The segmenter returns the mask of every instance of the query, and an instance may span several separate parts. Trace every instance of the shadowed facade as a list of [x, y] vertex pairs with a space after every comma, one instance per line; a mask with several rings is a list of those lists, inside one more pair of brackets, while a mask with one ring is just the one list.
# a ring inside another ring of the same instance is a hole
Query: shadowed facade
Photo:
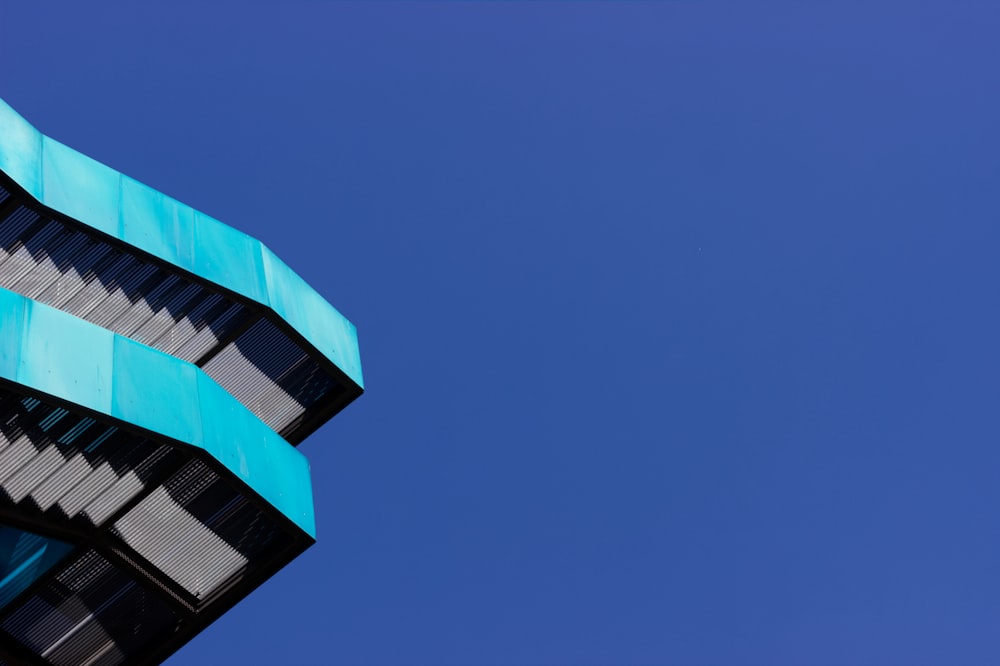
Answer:
[[45, 137], [0, 100], [0, 664], [157, 664], [314, 542], [315, 532], [308, 461], [293, 447], [363, 392], [355, 328], [258, 241]]

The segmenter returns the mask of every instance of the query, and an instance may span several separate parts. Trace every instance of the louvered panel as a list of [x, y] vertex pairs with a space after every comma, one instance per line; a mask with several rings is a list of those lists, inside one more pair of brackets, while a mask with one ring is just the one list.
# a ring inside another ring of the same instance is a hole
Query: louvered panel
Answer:
[[310, 407], [337, 386], [308, 356], [269, 321], [260, 320], [208, 362], [202, 369], [276, 431], [283, 432], [288, 425], [293, 423]]
[[142, 286], [142, 289], [149, 288], [148, 295], [135, 298], [130, 294], [127, 296], [131, 304], [106, 326], [117, 333], [134, 339], [132, 332], [154, 315], [157, 305], [151, 299], [157, 299], [167, 290], [176, 285], [178, 278], [160, 273], [149, 276]]
[[291, 412], [298, 416], [304, 410], [301, 406], [296, 409], [293, 398], [277, 383], [281, 376], [290, 367], [306, 358], [304, 352], [289, 341], [268, 321], [261, 319], [204, 365], [204, 371], [275, 430], [280, 430], [283, 424], [275, 416]]
[[31, 460], [38, 451], [28, 436], [24, 435], [12, 442], [0, 455], [0, 486], [21, 469], [21, 467]]
[[[58, 495], [57, 500], [58, 505], [64, 514], [69, 517], [75, 516], [88, 504], [93, 501], [119, 478], [114, 468], [127, 469], [128, 465], [116, 460], [123, 455], [126, 445], [119, 445], [117, 456], [112, 446], [112, 454], [117, 464], [113, 467], [107, 460], [107, 448], [100, 449], [108, 440], [118, 432], [116, 427], [105, 428], [97, 437], [82, 447], [82, 452], [75, 457], [84, 458], [90, 471], [74, 482], [65, 484], [58, 492], [54, 489], [50, 492]], [[40, 487], [36, 492], [45, 492]]]
[[238, 304], [234, 304], [222, 300], [216, 309], [222, 311], [212, 319], [206, 318], [206, 325], [199, 329], [198, 332], [177, 349], [174, 355], [189, 362], [194, 362], [219, 345], [220, 339], [226, 332], [238, 326], [244, 316], [247, 316], [246, 310]]
[[115, 533], [127, 544], [196, 598], [204, 598], [243, 572], [256, 560], [273, 551], [278, 528], [243, 496], [236, 492], [200, 460], [192, 460], [144, 498], [141, 502], [115, 523]]
[[33, 255], [39, 252], [42, 246], [53, 239], [59, 232], [62, 225], [53, 221], [49, 221], [40, 226], [34, 224], [26, 233], [30, 234], [0, 265], [0, 273], [3, 277], [3, 286], [17, 292], [16, 285], [24, 276], [36, 266], [36, 259]]
[[164, 483], [164, 487], [178, 504], [221, 537], [231, 546], [251, 560], [260, 556], [262, 548], [266, 547], [277, 530], [273, 522], [262, 514], [258, 508], [248, 501], [246, 497], [236, 492], [201, 461], [194, 460]]
[[[20, 435], [18, 434], [9, 434], [7, 428], [4, 428], [4, 431], [0, 435], [0, 455], [9, 448], [13, 442], [17, 440]], [[0, 466], [0, 473], [1, 475], [4, 469]], [[0, 461], [2, 461], [2, 457], [0, 457]]]
[[[271, 381], [269, 386], [257, 399], [254, 410], [258, 417], [276, 431], [281, 432], [285, 426], [303, 414], [306, 408], [302, 405], [283, 387]], [[257, 383], [264, 384], [266, 380], [260, 379]]]
[[101, 525], [112, 515], [145, 488], [148, 482], [157, 475], [160, 469], [170, 465], [169, 457], [171, 452], [170, 446], [161, 445], [152, 450], [140, 451], [134, 444], [130, 447], [123, 447], [124, 454], [112, 459], [111, 464], [119, 478], [97, 495], [78, 514], [94, 525]]
[[21, 502], [34, 488], [42, 483], [48, 477], [56, 472], [66, 461], [61, 452], [54, 446], [50, 445], [38, 453], [16, 473], [2, 483], [3, 488], [15, 503]]
[[54, 267], [61, 273], [71, 270], [73, 266], [94, 243], [87, 235], [71, 229], [64, 225], [58, 243], [47, 249], [47, 254]]
[[133, 304], [131, 308], [116, 319], [113, 325], [113, 330], [130, 338], [134, 331], [159, 310], [163, 308], [165, 301], [179, 288], [186, 282], [177, 276], [159, 270], [155, 275], [151, 276], [134, 291], [128, 294], [129, 299]]
[[205, 290], [194, 284], [182, 285], [170, 297], [161, 308], [135, 329], [129, 336], [137, 341], [151, 346], [158, 347], [156, 342], [174, 329], [189, 326], [189, 311], [200, 303], [206, 296]]
[[66, 607], [60, 608], [36, 596], [30, 599], [9, 619], [3, 625], [4, 630], [11, 634], [21, 642], [26, 644], [40, 654], [46, 646], [55, 644], [61, 637], [73, 629], [79, 620], [74, 621], [73, 616], [81, 613], [73, 613], [71, 608]]
[[41, 219], [37, 213], [20, 205], [15, 211], [5, 218], [0, 228], [0, 266], [22, 243], [21, 236], [37, 222]]
[[94, 525], [101, 525], [111, 517], [118, 508], [123, 506], [131, 499], [140, 493], [145, 487], [142, 481], [133, 472], [128, 472], [119, 478], [84, 509], [79, 513]]
[[155, 489], [124, 517], [115, 523], [114, 532], [132, 548], [196, 598], [205, 597], [247, 566], [249, 561], [201, 522], [189, 513], [161, 487]]
[[107, 461], [120, 477], [128, 473], [134, 474], [144, 483], [148, 482], [152, 477], [156, 476], [157, 471], [170, 451], [170, 447], [164, 444], [157, 444], [120, 431], [109, 442], [108, 451], [105, 452]]
[[71, 490], [95, 471], [91, 465], [83, 455], [78, 453], [71, 458], [55, 473], [31, 491], [31, 497], [44, 512], [62, 499]]
[[107, 286], [113, 284], [118, 274], [128, 269], [135, 262], [132, 258], [120, 252], [114, 250], [105, 254], [94, 266], [90, 271], [83, 275], [84, 286], [73, 294], [60, 308], [65, 311], [82, 318], [86, 318], [87, 313], [99, 305], [106, 297], [111, 287]]
[[84, 666], [116, 666], [121, 662], [118, 656], [118, 651], [114, 650], [101, 656], [101, 658], [91, 661]]
[[299, 408], [283, 416], [277, 412], [277, 405], [273, 417], [268, 414], [268, 418], [273, 418], [277, 428], [283, 430], [293, 420], [324, 398], [339, 390], [340, 385], [323, 372], [312, 359], [304, 358], [298, 363], [290, 367], [280, 378], [279, 383], [282, 388], [294, 401]]
[[290, 340], [273, 324], [265, 319], [261, 319], [243, 333], [235, 342], [236, 349], [248, 362], [272, 379], [277, 380], [288, 367], [307, 355], [304, 351]]
[[83, 318], [102, 327], [119, 332], [113, 325], [116, 320], [133, 305], [132, 294], [139, 291], [143, 284], [150, 280], [165, 279], [165, 275], [153, 266], [131, 258], [130, 266], [116, 275], [113, 283], [106, 285], [106, 295], [95, 307], [86, 314]]
[[[206, 326], [206, 318], [212, 317], [211, 313], [224, 310], [228, 305], [219, 294], [205, 292], [203, 298], [194, 305], [186, 317], [179, 321], [165, 333], [151, 343], [156, 348], [167, 353], [183, 358], [177, 351], [192, 339], [200, 330]], [[199, 358], [200, 354], [194, 358]]]
[[[120, 325], [123, 335], [134, 339], [135, 332], [143, 326], [158, 313], [166, 309], [168, 305], [175, 304], [178, 294], [185, 292], [186, 287], [192, 286], [187, 282], [176, 276], [168, 275], [166, 279], [161, 282], [147, 294], [137, 300], [127, 319], [123, 319]], [[180, 308], [179, 314], [183, 317], [184, 311]], [[193, 290], [192, 295], [198, 292]]]
[[204, 299], [206, 292], [200, 286], [182, 281], [173, 287], [169, 292], [165, 293], [161, 301], [151, 308], [151, 314], [144, 320], [138, 324], [128, 336], [145, 344], [150, 344], [159, 339], [166, 333], [175, 327], [181, 322], [188, 320], [190, 311]]
[[77, 515], [89, 504], [93, 502], [117, 481], [119, 477], [108, 463], [104, 462], [98, 465], [74, 486], [67, 491], [57, 500], [57, 504], [67, 516], [72, 517]]
[[93, 550], [84, 552], [17, 608], [3, 621], [2, 629], [39, 657], [56, 666], [80, 666], [86, 664], [120, 664], [156, 638], [176, 626], [179, 618], [158, 598]]
[[[68, 413], [61, 409], [48, 410], [40, 408], [33, 415], [38, 420], [36, 425], [22, 425], [23, 433], [21, 437], [24, 441], [16, 459], [10, 462], [12, 469], [29, 450], [29, 445], [35, 452], [30, 459], [10, 474], [6, 475], [0, 483], [0, 487], [14, 503], [19, 503], [52, 476], [59, 476], [59, 472], [66, 462], [77, 450], [72, 447], [61, 447], [52, 441], [67, 442], [83, 433], [93, 423], [92, 419], [71, 416], [67, 419]], [[46, 504], [51, 505], [55, 498], [46, 498]]]
[[273, 545], [275, 537], [280, 533], [273, 522], [268, 519], [244, 497], [238, 495], [218, 508], [207, 506], [198, 508], [190, 507], [191, 512], [196, 515], [213, 512], [202, 521], [235, 549], [248, 558], [257, 558], [266, 549]]
[[83, 417], [76, 424], [65, 433], [58, 438], [57, 443], [67, 445], [72, 444], [87, 434], [91, 427], [95, 425], [96, 421], [88, 417]]
[[14, 613], [3, 622], [3, 629], [36, 651], [40, 655], [58, 642], [83, 621], [92, 615], [92, 610], [76, 595], [106, 578], [112, 566], [94, 551], [88, 551], [64, 569], [38, 594], [34, 595]]
[[103, 261], [108, 261], [114, 254], [111, 247], [87, 237], [83, 234], [78, 234], [86, 240], [79, 253], [60, 265], [60, 276], [53, 285], [40, 295], [39, 300], [54, 307], [68, 311], [66, 303], [88, 285], [88, 276], [92, 281], [95, 275], [91, 272]]
[[41, 403], [35, 399], [18, 400], [9, 393], [0, 398], [0, 412], [3, 416], [0, 440], [5, 446], [0, 452], [0, 489], [7, 501], [19, 505], [29, 498], [43, 512], [57, 505], [66, 519], [80, 515], [98, 526], [143, 489], [151, 478], [158, 477], [164, 466], [175, 466], [177, 456], [169, 446], [152, 444], [145, 440], [62, 409]]
[[172, 497], [183, 505], [187, 505], [196, 499], [207, 489], [218, 481], [218, 476], [201, 460], [192, 460], [169, 478], [164, 484], [169, 490]]
[[72, 232], [63, 226], [59, 232], [48, 246], [33, 255], [36, 265], [12, 286], [13, 290], [35, 300], [60, 278], [61, 274], [58, 262], [66, 257], [76, 253], [83, 247], [85, 239], [82, 235]]
[[263, 372], [247, 361], [234, 344], [230, 344], [204, 367], [205, 372], [245, 405], [273, 429], [280, 429], [280, 425], [267, 416], [271, 413], [289, 410], [301, 413], [302, 407], [298, 406], [285, 390]]
[[[68, 642], [57, 646], [45, 655], [55, 666], [100, 666], [104, 664], [111, 666], [117, 666], [125, 661], [125, 655], [118, 649], [115, 641], [107, 632], [96, 618], [88, 618], [80, 627], [76, 628]], [[86, 661], [79, 661], [82, 657]]]

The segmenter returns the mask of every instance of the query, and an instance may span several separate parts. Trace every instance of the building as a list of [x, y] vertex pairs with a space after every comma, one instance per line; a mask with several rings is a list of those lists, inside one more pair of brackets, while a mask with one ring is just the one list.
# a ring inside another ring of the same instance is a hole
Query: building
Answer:
[[363, 392], [355, 327], [261, 243], [43, 135], [0, 100], [0, 663], [61, 665], [159, 663], [314, 542], [315, 530], [308, 462], [294, 446]]

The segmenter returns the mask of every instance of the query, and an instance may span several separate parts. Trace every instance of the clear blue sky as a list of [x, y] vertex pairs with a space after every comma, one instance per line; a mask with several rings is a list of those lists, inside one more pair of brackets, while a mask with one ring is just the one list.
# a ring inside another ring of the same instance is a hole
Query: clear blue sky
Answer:
[[997, 664], [1000, 660], [1000, 9], [996, 2], [696, 1], [627, 3], [53, 2], [5, 2], [0, 21], [0, 95], [44, 132], [263, 240], [359, 326], [368, 393], [303, 445], [315, 475], [319, 543], [171, 659], [170, 664]]

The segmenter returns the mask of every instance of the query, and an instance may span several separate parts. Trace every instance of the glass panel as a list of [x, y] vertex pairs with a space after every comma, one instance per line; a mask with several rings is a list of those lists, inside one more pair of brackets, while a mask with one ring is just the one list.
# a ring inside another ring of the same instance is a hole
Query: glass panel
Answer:
[[0, 608], [5, 606], [35, 581], [43, 575], [66, 554], [73, 549], [72, 545], [7, 526], [0, 525]]

